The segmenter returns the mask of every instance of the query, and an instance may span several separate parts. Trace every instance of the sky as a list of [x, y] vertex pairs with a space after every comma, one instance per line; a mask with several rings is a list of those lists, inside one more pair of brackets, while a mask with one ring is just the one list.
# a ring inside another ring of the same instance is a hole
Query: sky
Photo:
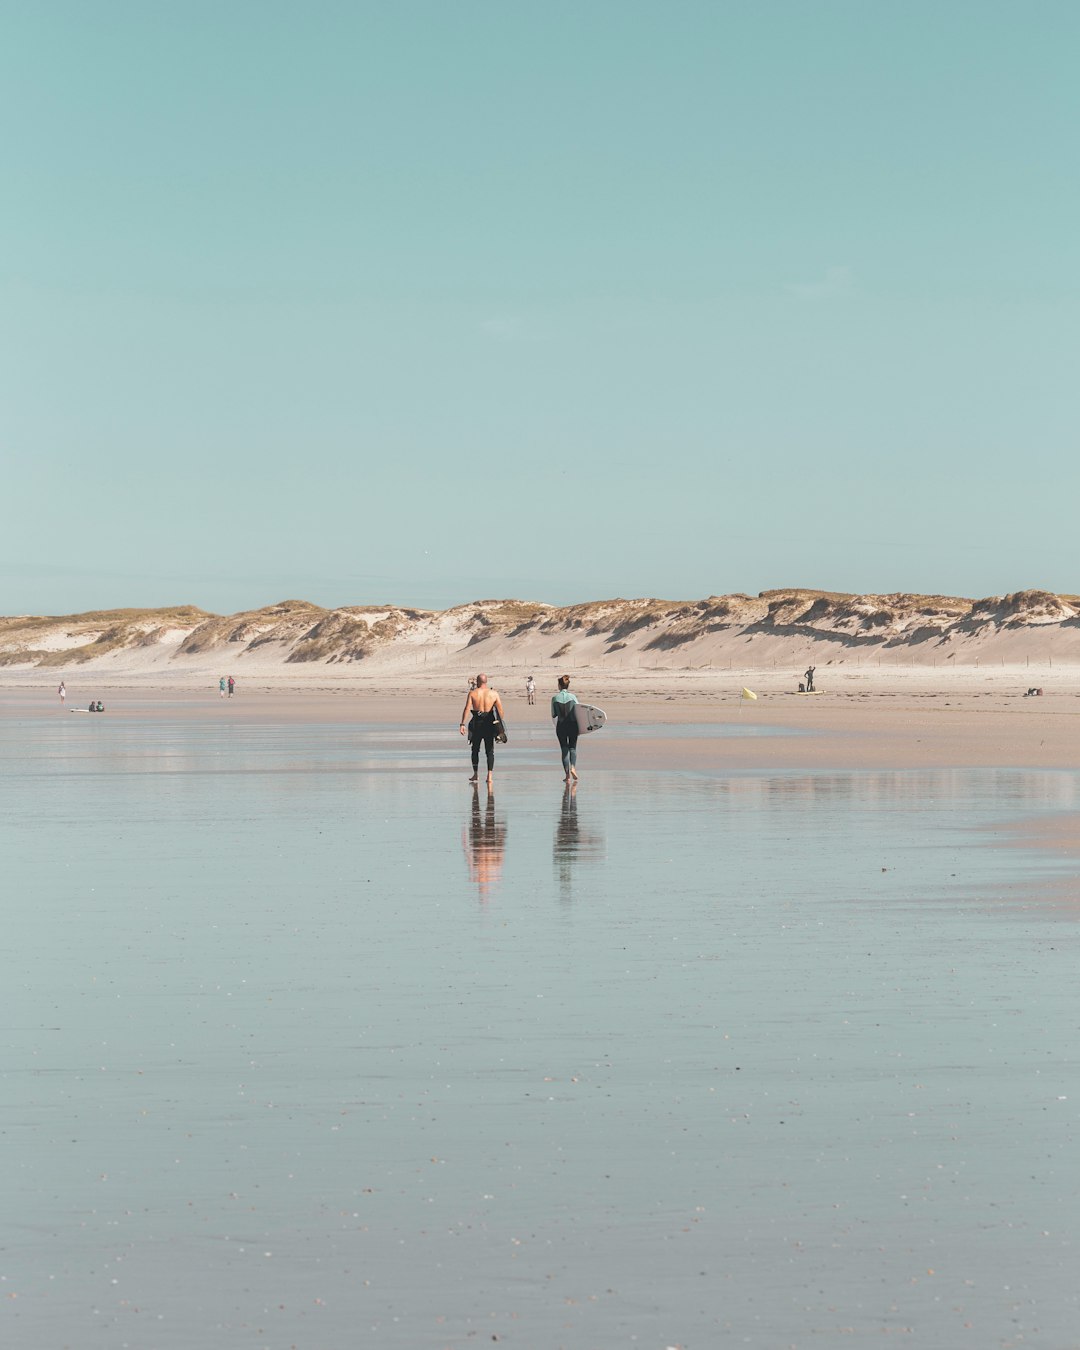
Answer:
[[1080, 592], [1073, 533], [1079, 473], [1076, 371], [1080, 318], [1080, 179], [1078, 159], [1080, 7], [1072, 1], [836, 0], [349, 0], [0, 0], [0, 459], [7, 503], [0, 543], [0, 614], [189, 603], [226, 613], [296, 597], [326, 605], [391, 603], [441, 608], [479, 598], [514, 597], [564, 603], [619, 596], [683, 598], [784, 587], [987, 596], [1031, 587]]

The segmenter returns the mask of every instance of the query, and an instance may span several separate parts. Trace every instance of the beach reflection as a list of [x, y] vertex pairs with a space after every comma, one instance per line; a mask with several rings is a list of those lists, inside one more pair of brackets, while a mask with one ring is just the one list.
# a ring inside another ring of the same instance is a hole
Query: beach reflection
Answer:
[[496, 815], [494, 793], [489, 792], [482, 811], [478, 785], [474, 786], [469, 821], [461, 833], [470, 879], [476, 884], [481, 901], [486, 902], [501, 877], [506, 845], [507, 829], [505, 821]]
[[583, 829], [578, 811], [577, 794], [577, 784], [570, 784], [564, 790], [559, 814], [557, 819], [553, 845], [553, 858], [560, 899], [566, 901], [572, 898], [572, 885], [575, 866], [582, 861], [590, 861], [603, 858], [605, 851], [605, 838], [602, 832], [596, 829]]
[[[444, 745], [373, 728], [160, 728], [66, 715], [47, 724], [0, 719], [0, 856], [4, 857], [9, 943], [19, 960], [4, 1037], [6, 1186], [0, 1238], [9, 1254], [6, 1289], [19, 1292], [19, 1347], [180, 1350], [222, 1344], [221, 1326], [273, 1325], [260, 1344], [465, 1346], [478, 1326], [502, 1342], [606, 1347], [620, 1340], [705, 1346], [740, 1336], [758, 1348], [803, 1343], [807, 1326], [863, 1350], [892, 1327], [919, 1326], [921, 1345], [953, 1345], [960, 1318], [972, 1322], [971, 1346], [1077, 1346], [1070, 1271], [1080, 1226], [1061, 1179], [1075, 1174], [1075, 1069], [1066, 1052], [1079, 1015], [1075, 933], [1045, 901], [1072, 895], [1073, 859], [978, 846], [1003, 822], [1032, 821], [1080, 803], [1080, 772], [592, 772], [575, 792], [549, 786], [550, 743], [519, 773], [462, 797], [461, 744], [450, 727]], [[974, 1269], [986, 1288], [1023, 1290], [1013, 1303], [984, 1297], [961, 1278]], [[130, 1329], [134, 1307], [156, 1310], [153, 1336]], [[177, 1283], [177, 1256], [199, 1285], [196, 1301]], [[425, 1279], [410, 1281], [409, 1252], [421, 1252]], [[509, 813], [515, 814], [515, 852], [505, 868]], [[371, 1280], [358, 1306], [356, 1270]]]

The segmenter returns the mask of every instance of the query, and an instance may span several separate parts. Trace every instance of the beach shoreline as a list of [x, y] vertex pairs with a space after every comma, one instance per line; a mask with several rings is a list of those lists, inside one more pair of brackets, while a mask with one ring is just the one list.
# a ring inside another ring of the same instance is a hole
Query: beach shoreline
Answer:
[[[610, 726], [583, 742], [583, 761], [593, 768], [641, 768], [653, 771], [1000, 767], [1070, 769], [1080, 766], [1080, 678], [1056, 684], [1042, 696], [1026, 697], [1010, 673], [952, 672], [946, 685], [912, 677], [863, 679], [856, 685], [836, 682], [817, 697], [791, 693], [765, 672], [699, 672], [679, 678], [618, 677], [585, 670], [572, 684], [580, 699], [606, 708]], [[467, 686], [458, 676], [398, 678], [391, 683], [353, 680], [328, 687], [309, 680], [288, 684], [241, 678], [234, 698], [222, 700], [216, 687], [165, 684], [114, 685], [85, 671], [69, 678], [66, 708], [60, 706], [53, 681], [19, 685], [9, 672], [0, 682], [0, 708], [6, 716], [52, 717], [103, 698], [107, 717], [140, 718], [160, 716], [284, 724], [404, 725], [456, 734]], [[491, 677], [505, 704], [512, 741], [499, 757], [508, 771], [514, 763], [514, 731], [550, 731], [547, 689], [538, 688], [536, 705], [527, 705], [522, 678], [502, 672]], [[687, 727], [716, 727], [724, 734], [695, 737], [684, 732]], [[654, 728], [654, 735], [632, 739], [623, 734], [628, 728]], [[744, 685], [759, 692], [754, 701], [741, 696]]]

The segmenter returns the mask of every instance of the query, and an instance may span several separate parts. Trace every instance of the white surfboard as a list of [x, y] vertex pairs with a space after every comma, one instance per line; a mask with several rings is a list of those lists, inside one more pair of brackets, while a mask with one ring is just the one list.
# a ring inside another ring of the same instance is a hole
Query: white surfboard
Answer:
[[607, 719], [604, 711], [594, 706], [577, 703], [574, 708], [579, 734], [587, 733], [602, 728], [605, 724]]

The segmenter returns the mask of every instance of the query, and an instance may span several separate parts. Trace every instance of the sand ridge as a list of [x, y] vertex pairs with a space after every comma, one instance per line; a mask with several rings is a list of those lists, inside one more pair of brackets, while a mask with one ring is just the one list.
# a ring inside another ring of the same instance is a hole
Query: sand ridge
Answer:
[[222, 671], [297, 682], [373, 673], [387, 675], [486, 668], [529, 667], [539, 675], [564, 665], [608, 671], [778, 669], [793, 673], [810, 664], [855, 670], [916, 665], [938, 670], [994, 664], [1048, 668], [1080, 664], [1080, 598], [1032, 590], [978, 600], [909, 594], [853, 595], [797, 588], [683, 601], [650, 598], [601, 600], [559, 607], [536, 601], [488, 598], [438, 612], [397, 605], [346, 605], [328, 609], [304, 600], [286, 600], [258, 609], [222, 617], [189, 605], [147, 610], [122, 609], [77, 615], [0, 617], [0, 668], [14, 672], [73, 670], [87, 665], [117, 680], [156, 677], [176, 684], [216, 678]]

